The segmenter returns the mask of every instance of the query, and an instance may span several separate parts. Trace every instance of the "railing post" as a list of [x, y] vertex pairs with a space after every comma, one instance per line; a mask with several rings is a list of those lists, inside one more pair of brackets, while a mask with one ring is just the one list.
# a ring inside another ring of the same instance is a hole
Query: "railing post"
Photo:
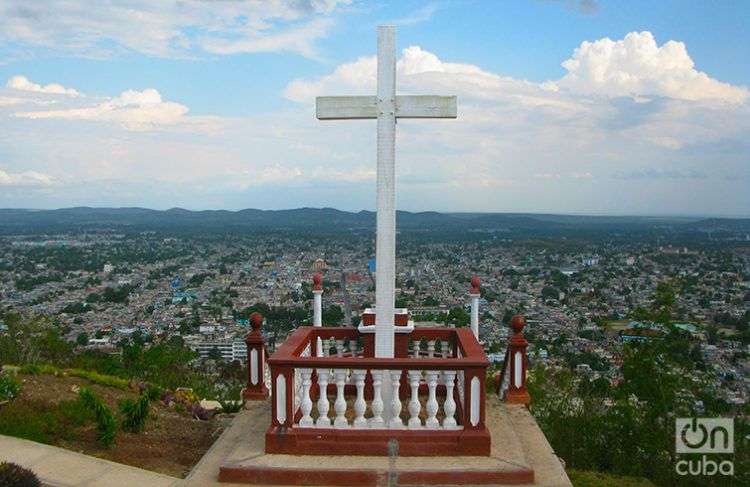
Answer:
[[486, 368], [471, 368], [465, 370], [464, 384], [465, 392], [464, 428], [468, 430], [474, 429], [481, 430], [485, 430], [485, 382]]
[[469, 295], [471, 299], [471, 329], [476, 339], [479, 340], [479, 309], [480, 287], [480, 280], [478, 276], [473, 276], [471, 280], [471, 289]]
[[322, 277], [320, 273], [316, 273], [313, 277], [313, 327], [322, 327], [322, 295], [323, 291], [322, 284]]
[[512, 319], [511, 323], [514, 333], [509, 342], [508, 349], [508, 356], [509, 366], [506, 373], [510, 373], [509, 382], [509, 387], [506, 396], [506, 401], [512, 403], [530, 405], [530, 397], [526, 387], [526, 375], [527, 349], [528, 343], [523, 334], [523, 329], [526, 323], [524, 317], [520, 315], [516, 315]]
[[261, 330], [263, 318], [260, 313], [255, 312], [248, 318], [252, 329], [245, 338], [247, 349], [248, 380], [246, 386], [242, 392], [242, 399], [246, 401], [249, 400], [265, 400], [268, 396], [268, 390], [265, 383], [265, 371], [266, 349]]
[[294, 418], [293, 403], [294, 399], [293, 382], [294, 368], [283, 366], [273, 368], [271, 372], [272, 378], [272, 393], [271, 397], [272, 409], [272, 425], [276, 427], [286, 427], [291, 428], [294, 422]]

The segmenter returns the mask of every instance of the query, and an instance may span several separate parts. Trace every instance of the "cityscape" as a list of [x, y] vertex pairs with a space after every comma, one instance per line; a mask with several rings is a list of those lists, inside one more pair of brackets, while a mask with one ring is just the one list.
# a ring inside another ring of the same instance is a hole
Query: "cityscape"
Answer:
[[0, 1], [0, 487], [478, 486], [583, 487], [730, 487], [750, 485], [750, 70], [750, 3], [728, 1], [492, 0], [36, 0]]

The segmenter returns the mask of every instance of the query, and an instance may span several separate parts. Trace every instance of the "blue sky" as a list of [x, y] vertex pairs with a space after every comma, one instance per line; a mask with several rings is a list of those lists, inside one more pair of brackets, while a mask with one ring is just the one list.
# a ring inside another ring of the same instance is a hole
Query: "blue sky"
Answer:
[[366, 122], [319, 123], [312, 119], [314, 95], [372, 92], [376, 27], [380, 22], [398, 25], [400, 91], [459, 95], [459, 120], [400, 123], [397, 151], [398, 207], [410, 210], [475, 211], [544, 211], [574, 213], [750, 215], [750, 108], [750, 35], [742, 20], [750, 16], [747, 2], [609, 2], [590, 0], [376, 2], [324, 0], [251, 2], [114, 0], [110, 2], [41, 0], [33, 3], [11, 0], [0, 5], [0, 207], [123, 206], [217, 208], [328, 206], [355, 210], [374, 207], [374, 124]]

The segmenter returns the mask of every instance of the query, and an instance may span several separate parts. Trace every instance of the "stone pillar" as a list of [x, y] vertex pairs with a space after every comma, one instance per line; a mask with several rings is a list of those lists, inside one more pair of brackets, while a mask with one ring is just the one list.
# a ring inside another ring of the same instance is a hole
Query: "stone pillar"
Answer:
[[526, 323], [524, 317], [520, 315], [516, 315], [512, 318], [511, 325], [514, 333], [509, 342], [508, 351], [508, 363], [507, 373], [509, 373], [509, 387], [506, 396], [506, 402], [529, 405], [530, 403], [530, 397], [526, 387], [527, 340], [523, 337], [523, 329]]
[[471, 329], [476, 339], [479, 340], [479, 309], [480, 287], [480, 280], [478, 276], [473, 276], [471, 280], [471, 289], [469, 295], [471, 299]]
[[265, 383], [265, 371], [266, 349], [261, 330], [263, 318], [260, 313], [256, 312], [251, 314], [249, 321], [252, 329], [245, 338], [247, 350], [248, 382], [242, 393], [243, 400], [265, 400], [268, 396], [268, 390]]
[[323, 291], [322, 286], [322, 277], [320, 273], [316, 273], [313, 277], [313, 327], [322, 327], [322, 295]]

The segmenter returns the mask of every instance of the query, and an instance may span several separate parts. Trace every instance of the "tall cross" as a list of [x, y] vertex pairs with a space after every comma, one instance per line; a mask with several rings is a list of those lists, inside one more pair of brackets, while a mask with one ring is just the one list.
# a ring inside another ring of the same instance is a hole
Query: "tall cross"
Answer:
[[316, 117], [322, 120], [377, 119], [377, 215], [375, 357], [394, 358], [395, 258], [395, 128], [397, 118], [457, 118], [456, 96], [396, 96], [395, 26], [378, 26], [377, 96], [316, 97]]

